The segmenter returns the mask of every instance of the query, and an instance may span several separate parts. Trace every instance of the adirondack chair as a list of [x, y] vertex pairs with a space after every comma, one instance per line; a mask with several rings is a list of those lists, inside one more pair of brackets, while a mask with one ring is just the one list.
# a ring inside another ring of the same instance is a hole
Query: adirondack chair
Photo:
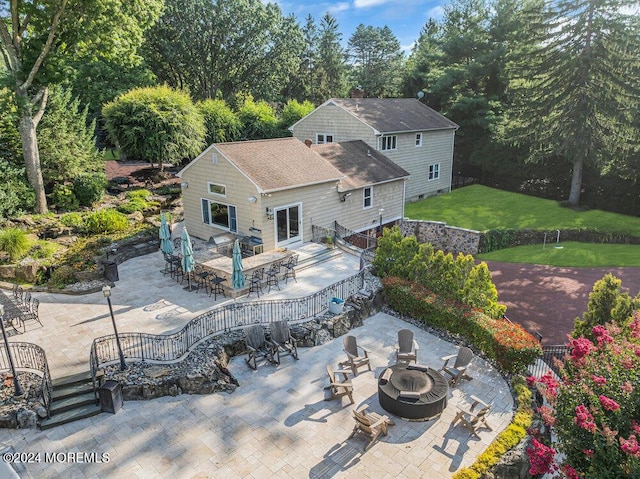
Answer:
[[280, 362], [278, 350], [270, 343], [266, 341], [263, 325], [252, 325], [245, 328], [245, 339], [247, 350], [249, 351], [248, 355], [245, 359], [250, 368], [257, 370], [257, 359], [266, 359], [272, 363], [279, 364]]
[[349, 438], [350, 439], [358, 433], [365, 435], [368, 439], [368, 443], [365, 447], [365, 451], [373, 445], [374, 441], [378, 438], [380, 434], [387, 435], [388, 427], [395, 424], [388, 416], [384, 415], [382, 416], [373, 412], [367, 412], [368, 405], [365, 405], [360, 408], [353, 411], [353, 416], [356, 422], [353, 430]]
[[398, 332], [398, 343], [396, 349], [396, 362], [405, 362], [409, 363], [412, 361], [417, 362], [417, 355], [419, 347], [416, 341], [413, 337], [413, 332], [408, 329], [403, 329]]
[[477, 431], [480, 427], [484, 427], [492, 431], [492, 429], [486, 421], [486, 415], [488, 414], [490, 407], [487, 403], [472, 395], [470, 399], [474, 400], [469, 409], [465, 409], [458, 407], [458, 412], [451, 424], [455, 426], [458, 421], [469, 430], [471, 434], [479, 438]]
[[[324, 389], [329, 391], [329, 393], [325, 398], [325, 401], [341, 398], [345, 395], [349, 397], [351, 404], [354, 404], [353, 393], [353, 386], [346, 374], [350, 371], [341, 369], [334, 371], [331, 365], [326, 366], [330, 382], [329, 386]], [[337, 378], [337, 374], [343, 374], [343, 379], [342, 381]]]
[[296, 341], [292, 336], [287, 321], [277, 321], [271, 324], [271, 341], [275, 348], [280, 351], [284, 355], [291, 355], [297, 360], [299, 359], [297, 349], [297, 345]]
[[[371, 372], [371, 367], [367, 351], [363, 348], [358, 346], [355, 336], [348, 335], [343, 340], [344, 349], [343, 349], [347, 356], [347, 361], [345, 364], [352, 368], [354, 376], [357, 376], [357, 369], [366, 365]], [[361, 350], [362, 354], [359, 354]]]
[[[458, 354], [447, 356], [442, 358], [445, 362], [440, 371], [450, 376], [450, 382], [451, 387], [455, 387], [460, 383], [461, 379], [465, 379], [469, 380], [472, 379], [470, 376], [466, 375], [466, 371], [472, 360], [473, 356], [473, 352], [470, 348], [464, 347], [460, 347]], [[455, 362], [452, 366], [448, 363], [455, 358]]]

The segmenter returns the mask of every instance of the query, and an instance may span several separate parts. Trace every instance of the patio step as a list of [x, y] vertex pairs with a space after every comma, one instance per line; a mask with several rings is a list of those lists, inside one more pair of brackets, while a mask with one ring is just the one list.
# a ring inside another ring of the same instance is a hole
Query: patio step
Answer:
[[343, 255], [343, 252], [339, 248], [335, 248], [331, 249], [325, 248], [313, 253], [309, 254], [300, 255], [297, 266], [296, 267], [296, 271], [304, 270], [320, 263], [328, 261], [334, 259]]
[[[90, 372], [85, 372], [55, 379], [51, 382], [53, 387], [50, 410], [50, 417], [43, 420], [40, 424], [41, 429], [47, 429], [81, 419], [94, 416], [102, 412], [101, 406], [97, 402], [94, 392], [92, 378]], [[103, 374], [101, 371], [96, 378], [99, 381]]]

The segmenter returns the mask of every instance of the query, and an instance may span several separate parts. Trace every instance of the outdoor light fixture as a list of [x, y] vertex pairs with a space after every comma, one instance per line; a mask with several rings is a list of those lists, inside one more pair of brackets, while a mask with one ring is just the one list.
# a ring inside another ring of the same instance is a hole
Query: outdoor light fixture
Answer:
[[0, 323], [6, 351], [10, 366], [13, 377], [15, 396], [23, 396], [23, 391], [20, 384], [17, 372], [16, 372], [12, 354], [9, 345], [6, 333], [4, 321], [4, 305], [0, 305]]
[[385, 208], [380, 208], [378, 212], [379, 214], [379, 233], [382, 234], [383, 217], [384, 209]]
[[266, 213], [267, 219], [272, 220], [274, 216], [274, 213], [272, 208], [268, 207], [266, 207]]
[[348, 197], [351, 196], [352, 193], [348, 192], [350, 193], [346, 193], [341, 196], [341, 202], [345, 202]]
[[248, 199], [249, 202], [252, 203], [256, 203], [257, 199], [255, 196], [250, 196]]
[[188, 188], [189, 184], [188, 182], [182, 182], [181, 185], [182, 188], [184, 189]]
[[115, 334], [120, 363], [120, 367], [121, 371], [127, 370], [127, 368], [121, 346], [117, 328], [111, 302], [111, 287], [108, 285], [103, 285], [102, 291], [104, 296], [107, 300], [110, 312], [112, 322]]

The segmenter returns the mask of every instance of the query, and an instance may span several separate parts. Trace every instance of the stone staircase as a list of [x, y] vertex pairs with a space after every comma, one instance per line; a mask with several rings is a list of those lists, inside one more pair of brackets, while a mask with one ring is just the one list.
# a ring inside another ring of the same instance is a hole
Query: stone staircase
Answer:
[[[53, 387], [51, 407], [51, 417], [43, 420], [39, 426], [43, 430], [65, 424], [81, 419], [94, 416], [102, 412], [101, 407], [96, 400], [93, 389], [93, 384], [90, 372], [84, 372], [56, 379], [52, 383]], [[103, 374], [98, 373], [97, 382]]]
[[299, 255], [296, 271], [300, 271], [312, 267], [317, 264], [335, 259], [343, 255], [342, 249], [336, 248], [330, 249], [325, 246], [326, 245], [314, 243], [294, 250], [294, 253]]

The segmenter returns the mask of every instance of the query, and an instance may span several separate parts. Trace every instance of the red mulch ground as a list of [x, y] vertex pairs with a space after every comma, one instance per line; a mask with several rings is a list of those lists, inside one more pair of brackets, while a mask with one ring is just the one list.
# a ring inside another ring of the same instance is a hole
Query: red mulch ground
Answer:
[[155, 187], [169, 183], [179, 184], [181, 180], [172, 174], [178, 170], [169, 164], [164, 166], [164, 178], [158, 178], [158, 168], [152, 168], [149, 163], [136, 161], [120, 161], [110, 160], [105, 163], [105, 173], [108, 180], [118, 177], [124, 177], [128, 178], [131, 186], [139, 186], [144, 187], [152, 183]]
[[497, 288], [500, 302], [508, 305], [507, 315], [511, 320], [520, 324], [531, 332], [539, 332], [543, 337], [543, 345], [557, 345], [565, 343], [567, 335], [573, 328], [573, 323], [576, 317], [581, 317], [587, 308], [588, 298], [594, 284], [606, 274], [610, 273], [622, 280], [622, 290], [634, 296], [640, 291], [640, 268], [571, 268], [536, 265], [487, 262], [492, 274], [493, 281]]
[[[581, 316], [586, 311], [589, 295], [595, 282], [609, 272], [622, 280], [622, 288], [634, 297], [640, 290], [640, 268], [565, 268], [537, 265], [487, 262], [499, 294], [499, 300], [508, 306], [507, 315], [511, 320], [520, 324], [530, 331], [542, 334], [544, 345], [564, 344], [567, 335], [573, 328], [574, 319]], [[145, 186], [145, 181], [156, 172], [148, 163], [106, 161], [106, 173], [108, 180], [117, 177], [128, 177], [132, 186]], [[169, 175], [168, 179], [162, 182], [179, 183], [179, 178]]]

